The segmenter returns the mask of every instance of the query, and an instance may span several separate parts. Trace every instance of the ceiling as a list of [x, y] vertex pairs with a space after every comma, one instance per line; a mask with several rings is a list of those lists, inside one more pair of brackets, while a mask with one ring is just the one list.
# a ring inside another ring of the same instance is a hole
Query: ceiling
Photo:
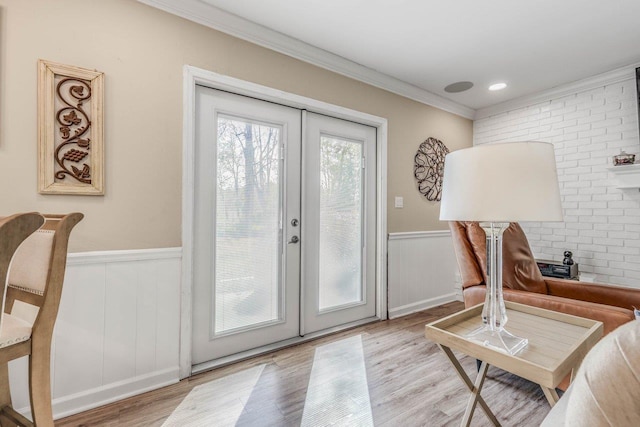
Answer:
[[[210, 5], [397, 79], [475, 110], [548, 89], [628, 65], [640, 62], [640, 0], [539, 0], [528, 2], [509, 0], [252, 0], [201, 0]], [[457, 81], [472, 81], [475, 87], [462, 93], [446, 93], [443, 88]], [[488, 85], [503, 81], [509, 85], [503, 91], [489, 92]]]

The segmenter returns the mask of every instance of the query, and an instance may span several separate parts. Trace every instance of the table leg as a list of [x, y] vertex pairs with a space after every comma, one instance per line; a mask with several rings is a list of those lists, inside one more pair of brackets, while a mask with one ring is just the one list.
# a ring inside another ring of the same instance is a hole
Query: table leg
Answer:
[[451, 350], [451, 349], [443, 345], [438, 344], [438, 346], [447, 356], [461, 379], [465, 384], [471, 393], [461, 425], [466, 427], [469, 426], [476, 405], [478, 403], [494, 426], [500, 426], [500, 424], [480, 394], [485, 379], [489, 364], [483, 361], [482, 363], [474, 384], [470, 379]]
[[472, 416], [479, 398], [480, 398], [480, 392], [482, 388], [486, 375], [488, 367], [487, 363], [483, 361], [477, 375], [465, 411], [461, 425], [467, 427], [470, 425]]
[[559, 398], [559, 397], [555, 388], [549, 388], [542, 386], [540, 387], [543, 391], [551, 407], [552, 407], [558, 402]]
[[581, 365], [584, 358], [585, 357], [581, 357], [578, 361], [577, 359], [575, 366], [572, 368], [571, 372], [570, 383], [572, 383]]

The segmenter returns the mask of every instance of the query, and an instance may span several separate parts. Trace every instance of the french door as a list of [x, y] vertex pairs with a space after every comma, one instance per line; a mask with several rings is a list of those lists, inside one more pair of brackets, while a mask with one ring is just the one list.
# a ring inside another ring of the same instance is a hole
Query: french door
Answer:
[[375, 149], [375, 128], [323, 116], [293, 108], [199, 86], [196, 91], [195, 201], [194, 222], [192, 364], [199, 364], [370, 317], [375, 315]]
[[310, 333], [374, 316], [375, 308], [375, 128], [313, 113], [306, 113], [303, 153], [303, 242], [302, 333]]

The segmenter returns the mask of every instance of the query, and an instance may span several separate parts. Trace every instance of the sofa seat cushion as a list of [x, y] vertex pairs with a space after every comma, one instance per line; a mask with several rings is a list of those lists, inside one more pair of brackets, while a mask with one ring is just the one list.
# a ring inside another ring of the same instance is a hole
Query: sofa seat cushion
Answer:
[[32, 325], [24, 320], [12, 315], [4, 313], [0, 322], [0, 348], [7, 347], [27, 340], [31, 337], [32, 329]]
[[640, 321], [633, 321], [620, 327], [605, 337], [589, 351], [582, 364], [572, 385], [572, 392], [568, 402], [566, 416], [566, 425], [583, 427], [598, 426], [640, 426]]

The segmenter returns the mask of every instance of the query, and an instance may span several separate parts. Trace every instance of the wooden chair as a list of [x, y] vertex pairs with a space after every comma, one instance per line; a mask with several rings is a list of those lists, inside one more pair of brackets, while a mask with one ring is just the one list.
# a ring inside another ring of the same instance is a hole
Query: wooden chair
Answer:
[[[7, 284], [4, 313], [0, 324], [5, 332], [14, 336], [11, 340], [0, 339], [0, 421], [3, 425], [17, 425], [44, 427], [53, 425], [50, 373], [51, 340], [59, 306], [66, 265], [68, 240], [71, 230], [84, 217], [79, 212], [66, 215], [44, 215], [44, 223], [41, 228], [29, 236], [17, 250], [13, 258]], [[8, 361], [29, 355], [29, 391], [33, 423], [12, 409], [8, 373]]]
[[[15, 252], [21, 243], [42, 225], [44, 221], [43, 217], [36, 213], [28, 213], [24, 214], [18, 214], [0, 219], [0, 307], [2, 307], [4, 297], [4, 293], [10, 264]], [[9, 359], [5, 360], [5, 356], [0, 355], [0, 408], [7, 404], [7, 397], [9, 397], [8, 403], [10, 403], [10, 397], [8, 385], [8, 372], [4, 368]], [[14, 335], [20, 332], [19, 330], [10, 330], [0, 316], [0, 350], [2, 350], [15, 340]]]

